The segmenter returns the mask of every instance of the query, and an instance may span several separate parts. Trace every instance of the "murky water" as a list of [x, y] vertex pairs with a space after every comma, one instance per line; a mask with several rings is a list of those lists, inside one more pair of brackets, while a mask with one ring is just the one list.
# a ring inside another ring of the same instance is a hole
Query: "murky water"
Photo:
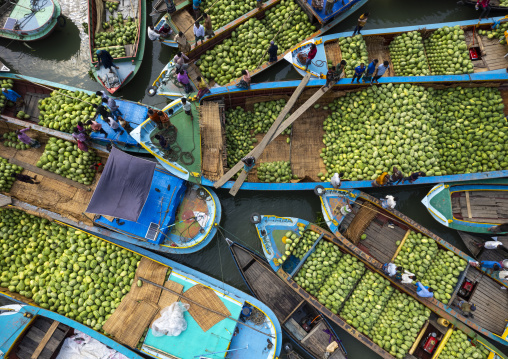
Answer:
[[[242, 191], [234, 198], [221, 189], [218, 193], [221, 200], [223, 212], [220, 234], [201, 252], [186, 256], [175, 256], [171, 258], [248, 292], [248, 290], [235, 266], [224, 237], [240, 242], [259, 252], [261, 248], [254, 227], [249, 220], [252, 212], [285, 216], [292, 216], [314, 221], [320, 211], [319, 201], [312, 192], [288, 192], [280, 193], [270, 192]], [[88, 76], [88, 35], [83, 32], [82, 23], [86, 21], [86, 0], [61, 0], [64, 14], [69, 18], [64, 28], [58, 28], [49, 38], [30, 44], [0, 40], [0, 57], [14, 72], [62, 83], [95, 91], [102, 88]], [[444, 22], [476, 18], [479, 14], [472, 8], [456, 5], [454, 0], [371, 0], [362, 9], [334, 28], [332, 32], [352, 31], [361, 12], [369, 11], [370, 15], [366, 29]], [[159, 97], [148, 97], [145, 91], [173, 55], [173, 51], [157, 42], [147, 41], [143, 64], [135, 78], [118, 95], [130, 100], [140, 101], [160, 107], [167, 103], [166, 99]], [[457, 233], [435, 223], [420, 201], [431, 187], [420, 187], [408, 189], [383, 189], [369, 192], [378, 197], [386, 195], [388, 191], [398, 197], [397, 208], [461, 249], [465, 249]], [[255, 78], [256, 82], [301, 78], [291, 66], [283, 62]], [[377, 357], [348, 334], [337, 328], [349, 354], [349, 358], [368, 359]]]

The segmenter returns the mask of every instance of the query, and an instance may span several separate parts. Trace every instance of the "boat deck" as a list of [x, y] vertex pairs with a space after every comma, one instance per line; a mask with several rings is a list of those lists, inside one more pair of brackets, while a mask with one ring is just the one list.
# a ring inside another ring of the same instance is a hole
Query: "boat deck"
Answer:
[[15, 81], [14, 85], [13, 90], [23, 97], [24, 101], [24, 105], [19, 109], [14, 106], [10, 107], [4, 107], [2, 114], [12, 117], [16, 117], [17, 111], [22, 110], [31, 116], [27, 120], [38, 124], [40, 111], [38, 107], [38, 100], [44, 98], [49, 97], [52, 90], [24, 81]]
[[485, 223], [492, 223], [499, 224], [508, 222], [508, 193], [505, 193], [497, 191], [462, 191], [452, 193], [451, 198], [453, 216], [458, 219], [462, 219], [467, 221]]
[[[390, 58], [389, 43], [390, 41], [386, 38], [382, 36], [369, 36], [365, 37], [365, 41], [367, 48], [369, 61], [369, 65], [374, 59], [379, 59], [379, 64], [383, 63], [383, 61], [388, 61], [392, 64], [391, 56]], [[398, 76], [391, 65], [387, 71], [386, 71], [384, 76]], [[365, 66], [369, 66], [366, 63]]]
[[473, 47], [479, 47], [481, 54], [481, 58], [472, 62], [473, 64], [475, 73], [479, 72], [505, 69], [508, 65], [508, 60], [504, 57], [508, 52], [508, 46], [506, 45], [500, 44], [498, 38], [489, 39], [487, 36], [479, 35], [475, 32], [473, 36], [473, 30], [465, 31], [466, 41], [467, 44]]
[[178, 29], [178, 30], [183, 32], [189, 42], [194, 40], [194, 34], [193, 29], [195, 21], [192, 12], [192, 7], [188, 6], [169, 15], [171, 19]]

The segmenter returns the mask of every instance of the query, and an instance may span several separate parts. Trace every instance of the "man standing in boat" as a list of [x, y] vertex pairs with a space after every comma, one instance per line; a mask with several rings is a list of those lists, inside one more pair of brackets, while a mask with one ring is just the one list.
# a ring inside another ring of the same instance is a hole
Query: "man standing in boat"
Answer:
[[168, 14], [174, 13], [176, 10], [175, 4], [174, 4], [173, 0], [164, 0], [166, 4], [166, 9]]
[[109, 73], [113, 73], [112, 67], [119, 69], [119, 67], [113, 64], [113, 58], [109, 52], [105, 50], [97, 50], [96, 52], [98, 61], [97, 65], [97, 69], [100, 70], [101, 63], [103, 65], [105, 69], [109, 69]]
[[178, 49], [183, 53], [187, 53], [191, 50], [191, 46], [187, 39], [186, 38], [185, 34], [181, 31], [175, 36], [175, 41], [178, 45]]

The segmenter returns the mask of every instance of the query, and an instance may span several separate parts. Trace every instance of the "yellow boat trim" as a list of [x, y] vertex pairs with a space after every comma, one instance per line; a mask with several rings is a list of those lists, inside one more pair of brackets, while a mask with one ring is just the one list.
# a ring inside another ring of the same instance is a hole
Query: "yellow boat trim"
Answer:
[[491, 352], [489, 355], [489, 359], [491, 354], [494, 354], [499, 356], [502, 357], [500, 353], [499, 353], [495, 347], [493, 348], [489, 346], [489, 344], [482, 341], [483, 338], [478, 337], [477, 340], [477, 342], [481, 344]]
[[439, 218], [441, 220], [445, 222], [447, 222], [447, 219], [436, 213], [429, 207], [427, 209], [435, 216]]
[[433, 188], [428, 192], [427, 197], [433, 192], [441, 188], [442, 186], [443, 188], [443, 184], [439, 184], [441, 185], [436, 186]]
[[452, 334], [454, 330], [452, 325], [448, 330], [445, 335], [441, 342], [440, 342], [436, 351], [432, 357], [432, 359], [437, 359], [441, 353]]

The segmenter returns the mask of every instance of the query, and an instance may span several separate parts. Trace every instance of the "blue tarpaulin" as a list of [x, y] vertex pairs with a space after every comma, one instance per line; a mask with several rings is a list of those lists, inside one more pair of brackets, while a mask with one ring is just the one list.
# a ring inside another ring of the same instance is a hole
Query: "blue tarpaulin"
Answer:
[[127, 154], [115, 148], [113, 148], [107, 162], [87, 209], [87, 213], [92, 213], [110, 216], [131, 221], [137, 221], [149, 194], [156, 163], [135, 157]]

